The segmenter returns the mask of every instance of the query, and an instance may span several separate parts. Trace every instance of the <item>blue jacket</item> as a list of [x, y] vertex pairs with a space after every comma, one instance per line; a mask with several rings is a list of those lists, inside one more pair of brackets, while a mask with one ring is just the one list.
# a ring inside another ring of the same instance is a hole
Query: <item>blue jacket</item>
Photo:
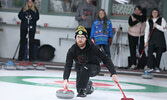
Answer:
[[103, 33], [103, 25], [104, 21], [100, 21], [99, 19], [96, 19], [93, 24], [91, 30], [91, 34], [90, 38], [92, 39], [92, 37], [95, 41], [95, 42], [97, 45], [102, 44], [109, 45], [108, 42], [108, 38], [111, 37], [112, 39], [113, 35], [112, 24], [110, 20], [107, 20], [107, 28], [105, 33]]

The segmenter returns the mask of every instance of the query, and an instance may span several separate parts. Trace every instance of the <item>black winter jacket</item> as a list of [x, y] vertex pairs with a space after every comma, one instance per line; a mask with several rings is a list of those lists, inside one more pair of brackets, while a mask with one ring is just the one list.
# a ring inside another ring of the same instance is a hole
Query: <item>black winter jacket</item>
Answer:
[[69, 49], [67, 54], [65, 67], [64, 72], [63, 78], [66, 79], [68, 79], [70, 74], [73, 62], [74, 59], [75, 63], [75, 69], [77, 70], [80, 66], [88, 64], [93, 64], [100, 65], [100, 60], [98, 59], [101, 59], [110, 72], [112, 74], [110, 75], [116, 74], [116, 71], [113, 64], [111, 60], [98, 46], [94, 44], [89, 40], [87, 40], [86, 45], [87, 46], [83, 49], [80, 49], [77, 45], [76, 43]]
[[21, 27], [20, 25], [21, 29], [26, 30], [28, 29], [28, 19], [26, 17], [27, 15], [31, 15], [32, 18], [29, 23], [30, 29], [30, 31], [36, 31], [36, 23], [38, 19], [39, 21], [39, 13], [37, 9], [38, 8], [34, 8], [36, 9], [36, 12], [35, 12], [30, 9], [24, 12], [23, 11], [24, 8], [22, 8], [18, 15], [18, 16], [21, 21]]

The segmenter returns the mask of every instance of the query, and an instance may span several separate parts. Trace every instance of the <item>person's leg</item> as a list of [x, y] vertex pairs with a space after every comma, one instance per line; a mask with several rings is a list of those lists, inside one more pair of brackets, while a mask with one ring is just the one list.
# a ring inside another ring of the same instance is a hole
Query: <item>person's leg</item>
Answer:
[[155, 58], [153, 54], [154, 50], [154, 46], [153, 45], [149, 45], [148, 48], [148, 60], [147, 64], [150, 69], [153, 69], [155, 67], [154, 65], [155, 61], [154, 63], [154, 58]]
[[29, 61], [33, 61], [34, 59], [34, 41], [35, 31], [30, 31], [29, 38]]
[[[146, 55], [145, 52], [144, 52], [141, 58], [141, 59], [138, 60], [138, 63], [137, 68], [142, 69], [144, 69], [144, 67], [147, 63], [146, 59]], [[144, 36], [141, 36], [140, 41], [139, 52], [141, 55], [142, 50], [143, 52], [144, 46]]]
[[80, 69], [80, 70], [77, 71], [77, 75], [76, 86], [78, 94], [77, 97], [86, 97], [87, 93], [86, 95], [86, 89], [89, 79], [89, 72], [90, 72], [86, 66], [82, 66]]
[[110, 49], [109, 45], [102, 45], [105, 52], [108, 56], [110, 58], [111, 58]]
[[131, 65], [134, 66], [136, 65], [136, 48], [137, 38], [130, 35], [128, 35], [129, 45], [130, 53]]
[[159, 68], [160, 70], [160, 63], [163, 51], [163, 49], [161, 48], [157, 48], [156, 51], [156, 56], [155, 61], [156, 59], [155, 68], [156, 66], [155, 70], [156, 72], [160, 72]]
[[19, 53], [18, 60], [21, 61], [24, 59], [25, 50], [26, 42], [27, 38], [26, 40], [27, 31], [26, 30], [22, 30], [21, 28], [20, 33], [20, 46]]

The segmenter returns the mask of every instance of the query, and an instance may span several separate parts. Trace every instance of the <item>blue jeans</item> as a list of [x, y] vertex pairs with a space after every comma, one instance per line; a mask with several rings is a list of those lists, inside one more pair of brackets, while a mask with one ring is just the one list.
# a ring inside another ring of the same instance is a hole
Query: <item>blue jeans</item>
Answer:
[[99, 46], [98, 44], [99, 47], [104, 49], [105, 52], [109, 58], [111, 57], [110, 50], [110, 49], [109, 45], [100, 44]]

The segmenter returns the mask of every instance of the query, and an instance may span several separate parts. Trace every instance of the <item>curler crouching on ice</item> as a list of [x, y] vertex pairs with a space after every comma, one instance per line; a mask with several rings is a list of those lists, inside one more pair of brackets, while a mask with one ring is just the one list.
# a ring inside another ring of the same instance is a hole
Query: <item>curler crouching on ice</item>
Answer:
[[68, 84], [68, 80], [71, 72], [72, 64], [73, 66], [73, 61], [75, 61], [75, 69], [77, 73], [76, 80], [76, 85], [77, 93], [78, 91], [77, 97], [85, 97], [88, 95], [86, 94], [91, 94], [94, 90], [92, 86], [93, 82], [89, 80], [91, 76], [92, 77], [97, 76], [100, 71], [100, 61], [101, 59], [110, 72], [113, 80], [114, 82], [118, 82], [118, 77], [117, 79], [116, 71], [114, 65], [109, 57], [105, 54], [103, 50], [101, 49], [91, 41], [88, 37], [86, 29], [82, 26], [79, 26], [75, 33], [75, 35], [76, 43], [72, 45], [72, 47], [68, 50], [66, 58], [66, 63], [65, 65], [63, 78], [64, 78], [63, 86], [66, 87]]

